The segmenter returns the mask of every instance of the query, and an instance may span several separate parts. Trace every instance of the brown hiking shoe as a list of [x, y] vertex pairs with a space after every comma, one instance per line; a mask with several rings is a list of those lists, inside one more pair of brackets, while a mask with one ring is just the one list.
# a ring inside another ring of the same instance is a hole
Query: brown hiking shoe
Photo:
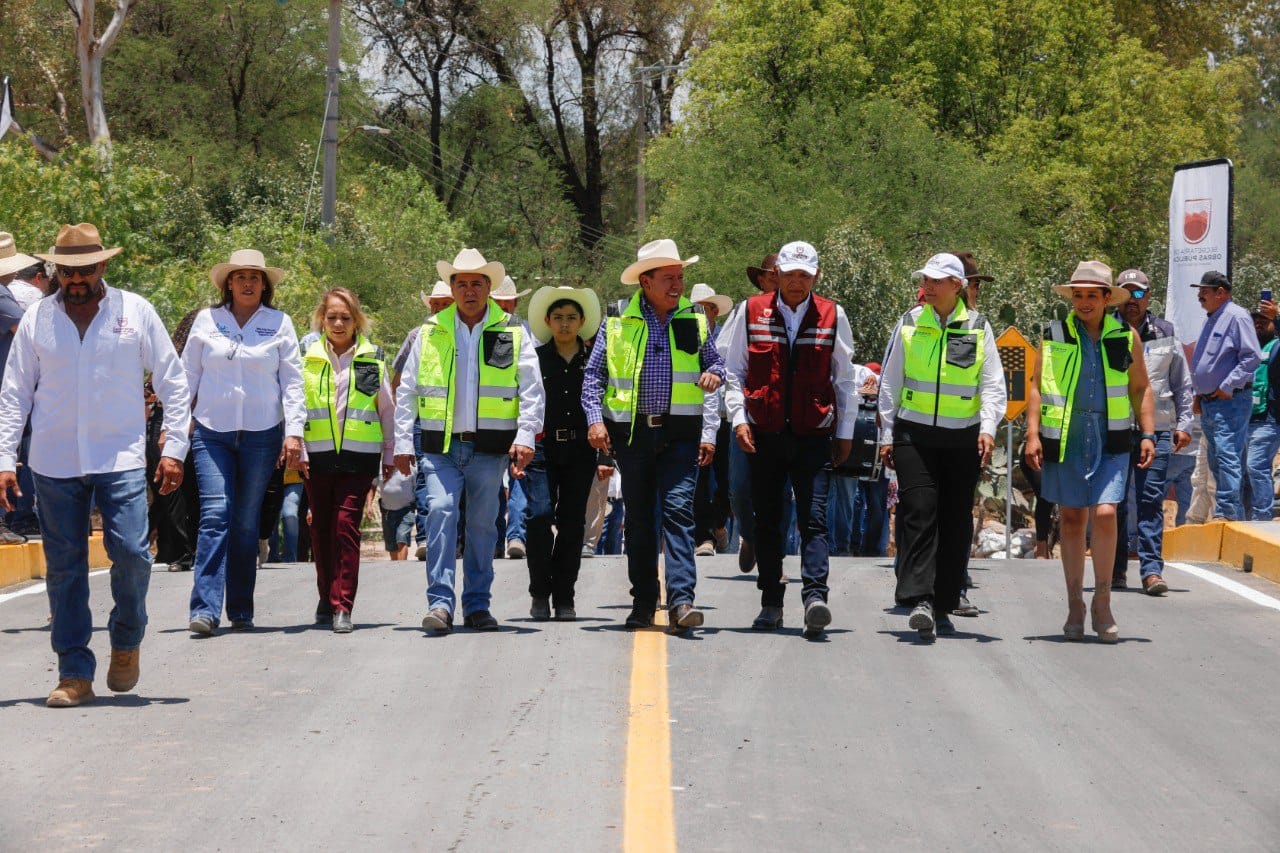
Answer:
[[125, 651], [112, 649], [109, 669], [107, 675], [106, 681], [108, 689], [117, 693], [130, 691], [139, 680], [140, 670], [139, 662], [140, 656], [140, 650]]
[[90, 681], [84, 679], [70, 678], [60, 679], [58, 686], [51, 693], [46, 701], [47, 707], [73, 707], [90, 702], [95, 698]]

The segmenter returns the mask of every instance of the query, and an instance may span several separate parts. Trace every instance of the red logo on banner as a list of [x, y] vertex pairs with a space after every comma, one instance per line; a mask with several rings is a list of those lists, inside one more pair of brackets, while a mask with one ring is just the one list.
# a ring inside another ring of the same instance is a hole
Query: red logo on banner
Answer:
[[1210, 226], [1212, 209], [1212, 199], [1206, 198], [1184, 200], [1183, 209], [1183, 236], [1188, 244], [1197, 244], [1203, 241], [1208, 234]]

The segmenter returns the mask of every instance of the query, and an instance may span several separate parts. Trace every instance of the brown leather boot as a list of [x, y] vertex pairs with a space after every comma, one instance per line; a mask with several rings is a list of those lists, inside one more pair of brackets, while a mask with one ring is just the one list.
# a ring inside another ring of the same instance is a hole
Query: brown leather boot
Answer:
[[46, 702], [47, 707], [73, 707], [90, 702], [95, 698], [90, 681], [84, 679], [70, 678], [60, 679], [58, 686], [50, 694]]
[[117, 693], [130, 691], [139, 680], [140, 670], [140, 650], [125, 651], [112, 649], [109, 669], [106, 680], [107, 685], [110, 690]]

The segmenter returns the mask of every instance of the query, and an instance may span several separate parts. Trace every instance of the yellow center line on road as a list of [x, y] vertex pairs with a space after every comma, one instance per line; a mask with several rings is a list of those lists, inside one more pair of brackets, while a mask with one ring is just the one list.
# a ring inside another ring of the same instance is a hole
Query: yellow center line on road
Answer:
[[[674, 853], [676, 846], [671, 766], [670, 717], [668, 695], [666, 611], [655, 614], [655, 628], [634, 632], [629, 705], [629, 722], [626, 760], [623, 853]], [[660, 590], [665, 584], [660, 562], [659, 573]]]

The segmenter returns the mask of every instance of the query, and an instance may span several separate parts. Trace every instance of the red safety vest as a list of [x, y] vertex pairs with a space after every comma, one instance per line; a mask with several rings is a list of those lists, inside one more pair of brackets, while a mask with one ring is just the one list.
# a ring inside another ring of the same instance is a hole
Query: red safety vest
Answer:
[[835, 390], [831, 381], [831, 360], [836, 338], [837, 308], [832, 300], [812, 294], [793, 346], [789, 345], [785, 324], [780, 312], [777, 293], [756, 295], [747, 299], [746, 316], [749, 346], [744, 396], [747, 413], [755, 427], [765, 432], [780, 433], [788, 426], [795, 435], [829, 435], [834, 433], [837, 417]]

